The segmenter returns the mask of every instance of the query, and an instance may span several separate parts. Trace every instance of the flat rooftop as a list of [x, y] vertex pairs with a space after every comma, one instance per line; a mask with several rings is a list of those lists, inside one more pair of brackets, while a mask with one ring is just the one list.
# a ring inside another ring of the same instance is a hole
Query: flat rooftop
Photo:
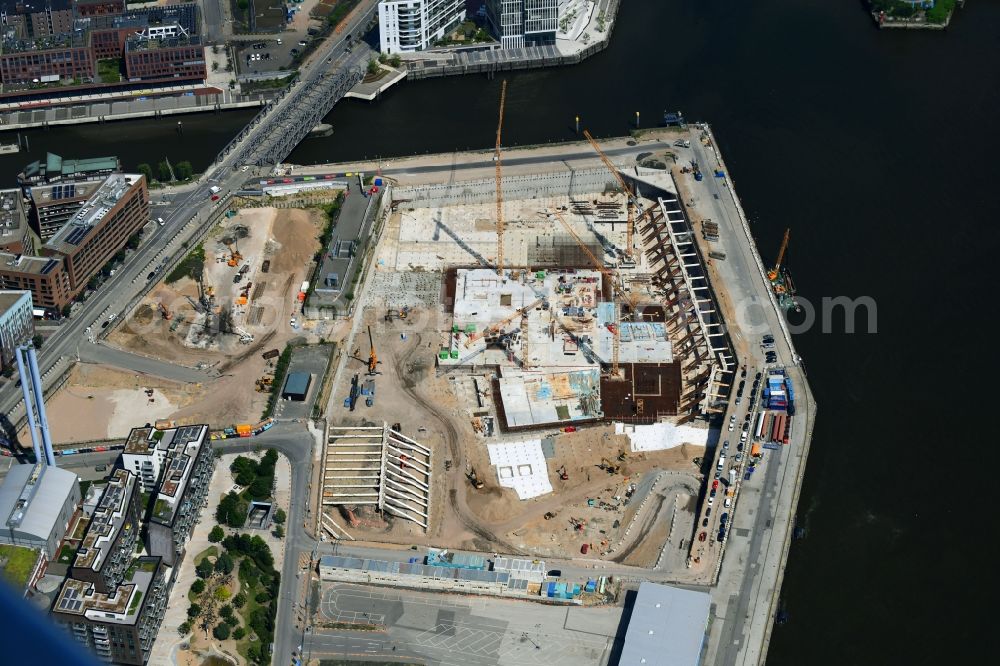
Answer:
[[643, 581], [638, 590], [627, 629], [624, 643], [618, 663], [622, 666], [644, 665], [649, 666], [698, 666], [707, 629], [711, 598], [708, 592], [687, 590]]
[[12, 466], [0, 485], [0, 519], [7, 528], [47, 539], [55, 527], [59, 515], [77, 480], [77, 474], [55, 467], [50, 467], [40, 463], [35, 465], [25, 464]]
[[110, 548], [123, 528], [128, 529], [138, 528], [138, 526], [126, 525], [126, 521], [130, 499], [134, 491], [137, 479], [136, 475], [126, 469], [117, 469], [106, 486], [91, 519], [73, 564], [74, 568], [88, 568], [97, 571], [101, 569]]
[[199, 452], [205, 442], [208, 431], [208, 425], [190, 425], [163, 430], [156, 430], [152, 428], [134, 428], [127, 438], [124, 453], [131, 455], [163, 456], [160, 487], [153, 507], [152, 520], [167, 525], [171, 524], [179, 506]]
[[27, 217], [24, 210], [21, 192], [19, 188], [0, 190], [0, 242], [9, 242], [13, 240], [19, 240], [27, 226]]
[[143, 176], [136, 174], [113, 174], [104, 181], [84, 204], [62, 228], [46, 243], [46, 247], [69, 254], [76, 251], [119, 202]]
[[7, 252], [0, 252], [0, 271], [13, 271], [30, 274], [40, 275], [44, 275], [49, 273], [61, 264], [61, 260], [57, 258], [20, 255]]
[[126, 625], [134, 624], [139, 616], [143, 605], [143, 599], [148, 598], [148, 591], [161, 561], [160, 557], [142, 557], [137, 560], [128, 571], [124, 581], [110, 594], [100, 594], [92, 583], [70, 578], [66, 579], [52, 608], [54, 612], [83, 616], [96, 622]]

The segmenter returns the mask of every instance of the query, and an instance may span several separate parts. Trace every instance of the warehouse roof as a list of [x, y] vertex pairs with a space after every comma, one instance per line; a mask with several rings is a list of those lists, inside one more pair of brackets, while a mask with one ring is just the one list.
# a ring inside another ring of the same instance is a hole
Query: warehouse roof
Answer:
[[61, 469], [42, 465], [21, 464], [13, 466], [0, 486], [0, 519], [5, 527], [43, 539], [47, 539], [55, 527], [61, 511], [67, 499], [72, 494], [74, 486], [77, 482], [77, 474]]
[[305, 396], [307, 392], [311, 381], [310, 373], [297, 372], [288, 374], [282, 392], [283, 396], [292, 394]]
[[707, 592], [695, 591], [645, 582], [640, 585], [629, 622], [621, 655], [618, 663], [622, 666], [644, 665], [649, 666], [698, 666], [706, 630], [711, 600]]

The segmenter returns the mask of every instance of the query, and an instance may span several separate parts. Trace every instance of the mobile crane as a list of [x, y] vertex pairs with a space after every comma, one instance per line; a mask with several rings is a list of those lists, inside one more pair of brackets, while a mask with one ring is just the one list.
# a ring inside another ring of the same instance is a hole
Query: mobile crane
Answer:
[[377, 374], [377, 367], [378, 361], [370, 326], [368, 326], [368, 334], [370, 345], [370, 353], [368, 361], [368, 374], [373, 375]]

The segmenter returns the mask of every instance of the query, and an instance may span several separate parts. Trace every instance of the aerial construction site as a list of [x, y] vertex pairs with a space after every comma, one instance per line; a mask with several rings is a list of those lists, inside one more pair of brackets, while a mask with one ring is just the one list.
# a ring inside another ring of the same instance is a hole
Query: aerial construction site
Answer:
[[[321, 525], [330, 538], [421, 544], [554, 558], [590, 558], [673, 572], [680, 581], [713, 576], [723, 534], [704, 534], [700, 512], [706, 494], [721, 491], [728, 508], [736, 494], [736, 474], [714, 474], [721, 427], [739, 366], [711, 274], [711, 249], [690, 219], [677, 180], [694, 177], [692, 168], [679, 165], [672, 149], [648, 155], [627, 169], [613, 164], [593, 137], [585, 135], [597, 164], [569, 171], [504, 174], [501, 148], [502, 110], [493, 177], [440, 184], [394, 184], [361, 282], [344, 373], [327, 415], [330, 424], [322, 465]], [[686, 130], [674, 134], [679, 149], [699, 134]]]

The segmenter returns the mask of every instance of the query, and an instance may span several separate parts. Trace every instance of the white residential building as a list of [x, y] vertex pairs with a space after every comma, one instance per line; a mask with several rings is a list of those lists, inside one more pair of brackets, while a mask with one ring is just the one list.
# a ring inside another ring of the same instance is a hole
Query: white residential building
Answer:
[[380, 51], [386, 54], [413, 52], [430, 47], [434, 40], [441, 39], [465, 17], [465, 0], [387, 0], [379, 3]]

